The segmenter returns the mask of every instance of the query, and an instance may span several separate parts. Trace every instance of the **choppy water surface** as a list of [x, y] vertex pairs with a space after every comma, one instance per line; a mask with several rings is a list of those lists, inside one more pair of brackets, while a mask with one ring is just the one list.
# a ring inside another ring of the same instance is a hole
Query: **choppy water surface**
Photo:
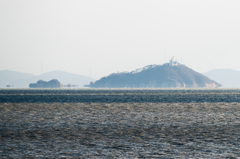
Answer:
[[0, 158], [25, 158], [29, 157], [46, 158], [58, 158], [62, 157], [71, 158], [175, 158], [235, 158], [240, 157], [240, 90], [222, 90], [218, 89], [212, 90], [194, 90], [190, 89], [184, 90], [175, 90], [171, 89], [165, 90], [142, 90], [138, 89], [134, 90], [103, 90], [99, 89], [95, 90], [62, 90], [2, 89], [0, 92]]
[[179, 102], [188, 103], [199, 102], [197, 103], [208, 102], [240, 102], [240, 90], [236, 89], [229, 90], [225, 89], [214, 89], [210, 90], [206, 89], [160, 89], [162, 90], [153, 89], [149, 90], [145, 89], [98, 89], [69, 89], [71, 90], [57, 89], [3, 89], [0, 92], [0, 103], [23, 103], [27, 102], [34, 103], [50, 103], [54, 102], [63, 103], [74, 103], [78, 102], [85, 103], [114, 103], [112, 102], [123, 103], [135, 102], [140, 103], [174, 103]]

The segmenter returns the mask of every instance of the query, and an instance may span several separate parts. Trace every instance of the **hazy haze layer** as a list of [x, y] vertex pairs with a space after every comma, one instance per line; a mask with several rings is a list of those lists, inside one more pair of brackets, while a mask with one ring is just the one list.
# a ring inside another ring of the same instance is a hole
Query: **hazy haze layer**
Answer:
[[[130, 71], [151, 64], [162, 64], [168, 62], [171, 56], [175, 55], [180, 61], [189, 67], [199, 72], [204, 72], [216, 68], [228, 68], [239, 70], [240, 65], [239, 61], [240, 23], [240, 1], [234, 1], [210, 0], [196, 1], [187, 0], [179, 1], [154, 1], [132, 0], [112, 1], [108, 0], [98, 1], [94, 0], [86, 1], [68, 0], [70, 1], [56, 0], [49, 1], [45, 0], [38, 1], [24, 0], [20, 1], [6, 0], [0, 1], [0, 71], [5, 69], [30, 73], [37, 75], [54, 70], [61, 70], [73, 73], [87, 76], [91, 76], [96, 79], [114, 72], [121, 71]], [[43, 71], [41, 71], [41, 62], [43, 65]]]

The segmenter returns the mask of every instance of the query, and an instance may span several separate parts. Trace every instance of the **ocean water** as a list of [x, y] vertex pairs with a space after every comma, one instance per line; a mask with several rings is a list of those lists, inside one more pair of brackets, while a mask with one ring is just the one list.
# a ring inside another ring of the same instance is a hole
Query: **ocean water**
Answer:
[[3, 158], [118, 158], [236, 158], [240, 157], [240, 89], [0, 89], [0, 157]]
[[180, 103], [189, 103], [198, 102], [196, 103], [209, 102], [211, 103], [216, 102], [240, 102], [240, 89], [4, 89], [0, 90], [0, 103], [23, 103], [27, 102], [34, 103], [49, 103], [53, 102], [64, 103], [74, 103], [78, 102], [87, 103], [111, 103], [115, 102], [120, 103], [127, 103], [131, 102], [144, 103]]

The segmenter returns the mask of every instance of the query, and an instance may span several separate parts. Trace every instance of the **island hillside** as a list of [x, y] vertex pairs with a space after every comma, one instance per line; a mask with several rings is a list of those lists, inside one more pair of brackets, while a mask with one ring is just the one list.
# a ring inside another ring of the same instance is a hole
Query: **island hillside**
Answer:
[[150, 65], [138, 70], [130, 72], [114, 73], [100, 79], [95, 82], [91, 82], [89, 85], [85, 85], [86, 87], [97, 88], [200, 88], [198, 87], [205, 88], [214, 88], [221, 87], [221, 85], [205, 76], [191, 69], [184, 65], [170, 62], [163, 65]]
[[29, 87], [32, 88], [60, 88], [64, 86], [56, 79], [53, 79], [48, 82], [41, 80], [37, 81], [37, 83], [33, 83], [29, 84]]

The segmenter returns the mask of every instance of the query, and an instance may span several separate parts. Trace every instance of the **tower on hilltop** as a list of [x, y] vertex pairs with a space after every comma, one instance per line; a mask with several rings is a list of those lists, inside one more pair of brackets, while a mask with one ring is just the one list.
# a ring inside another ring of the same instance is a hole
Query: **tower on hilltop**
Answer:
[[175, 57], [174, 56], [170, 59], [169, 64], [171, 66], [178, 66], [179, 64]]

